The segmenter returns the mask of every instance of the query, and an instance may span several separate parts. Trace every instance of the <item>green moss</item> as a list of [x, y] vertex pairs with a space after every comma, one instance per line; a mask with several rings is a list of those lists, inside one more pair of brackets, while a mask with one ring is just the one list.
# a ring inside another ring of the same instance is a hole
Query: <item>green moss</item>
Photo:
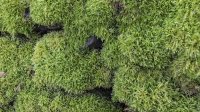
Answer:
[[3, 29], [3, 31], [6, 31], [12, 34], [13, 35], [17, 34], [15, 33], [20, 33], [24, 34], [28, 36], [31, 32], [31, 21], [29, 20], [25, 20], [24, 16], [25, 12], [25, 10], [28, 6], [28, 2], [27, 4], [26, 0], [0, 0], [0, 16], [1, 22]]
[[68, 17], [69, 19], [70, 17], [73, 5], [74, 0], [57, 0], [56, 2], [53, 0], [45, 0], [47, 1], [39, 0], [31, 0], [30, 5], [31, 12], [31, 16], [34, 22], [39, 23], [37, 24], [47, 25], [51, 25], [57, 23], [61, 23], [65, 20], [66, 22]]
[[136, 65], [148, 68], [161, 69], [165, 68], [166, 67], [170, 64], [170, 60], [169, 59], [171, 55], [171, 53], [166, 47], [167, 42], [169, 41], [165, 34], [164, 30], [165, 20], [171, 16], [171, 13], [170, 13], [173, 9], [173, 2], [169, 0], [162, 0], [158, 1], [152, 0], [145, 0], [141, 1], [122, 1], [122, 2], [124, 9], [119, 16], [118, 20], [119, 22], [120, 27], [120, 31], [121, 33], [119, 37], [119, 41], [120, 45], [119, 48], [122, 54], [129, 58], [132, 63]]
[[121, 60], [119, 60], [123, 58], [122, 57], [120, 50], [119, 52], [119, 42], [117, 40], [113, 39], [107, 42], [105, 42], [104, 46], [101, 52], [101, 56], [103, 60], [105, 65], [110, 69], [115, 69], [119, 67], [122, 60], [123, 62], [124, 60], [125, 59]]
[[23, 87], [24, 82], [30, 77], [28, 73], [29, 69], [31, 66], [31, 62], [30, 60], [32, 56], [33, 48], [33, 44], [31, 43], [19, 43], [19, 41], [12, 41], [5, 38], [10, 38], [8, 37], [4, 38], [1, 38], [0, 41], [0, 71], [6, 73], [6, 76], [1, 78], [0, 79], [0, 84], [1, 82], [0, 89], [0, 105], [6, 105], [13, 100], [16, 95], [20, 90], [21, 87]]
[[75, 37], [64, 38], [64, 37], [61, 32], [57, 32], [59, 33], [52, 33], [47, 35], [37, 43], [33, 57], [33, 62], [36, 73], [36, 75], [34, 78], [35, 82], [36, 82], [40, 85], [47, 85], [53, 87], [60, 87], [65, 89], [66, 91], [76, 93], [83, 92], [83, 91], [92, 89], [96, 87], [110, 87], [111, 80], [110, 82], [110, 80], [111, 76], [108, 70], [102, 66], [98, 52], [94, 51], [90, 52], [85, 53], [84, 55], [82, 51], [80, 51], [81, 45], [85, 45], [83, 43], [81, 44], [80, 40], [79, 40]]
[[169, 49], [171, 49], [176, 57], [175, 60], [172, 65], [171, 69], [175, 77], [187, 77], [192, 80], [198, 80], [200, 83], [200, 65], [199, 67], [200, 55], [199, 36], [200, 36], [199, 32], [200, 28], [200, 24], [199, 20], [200, 14], [199, 1], [192, 1], [192, 2], [185, 0], [181, 0], [183, 1], [177, 1], [176, 5], [177, 9], [175, 13], [174, 12], [174, 17], [167, 20], [166, 23], [166, 32], [171, 41], [168, 45]]
[[148, 111], [149, 112], [159, 111], [160, 112], [171, 112], [184, 110], [185, 112], [186, 110], [194, 112], [199, 111], [199, 106], [198, 108], [199, 103], [199, 99], [194, 97], [189, 98], [184, 96], [173, 88], [172, 84], [173, 85], [167, 77], [163, 77], [164, 75], [162, 72], [158, 71], [142, 70], [136, 67], [132, 67], [132, 68], [125, 66], [124, 67], [120, 67], [120, 68], [117, 73], [114, 82], [114, 87], [113, 91], [114, 91], [113, 95], [114, 95], [113, 99], [122, 102], [126, 103], [129, 106], [134, 110], [144, 112]]
[[16, 112], [35, 112], [39, 111], [46, 112], [52, 111], [52, 112], [56, 111], [63, 112], [95, 112], [93, 111], [102, 112], [119, 112], [122, 110], [121, 109], [116, 107], [111, 101], [109, 101], [105, 98], [97, 96], [98, 95], [88, 94], [75, 96], [67, 94], [64, 94], [60, 92], [49, 92], [49, 91], [34, 89], [30, 88], [25, 91], [21, 92], [18, 96], [16, 100], [15, 106]]
[[105, 0], [86, 0], [85, 2], [79, 1], [79, 2], [77, 1], [73, 7], [73, 19], [71, 19], [70, 24], [67, 20], [65, 23], [65, 32], [68, 34], [72, 35], [76, 35], [76, 34], [80, 36], [87, 35], [95, 35], [103, 40], [107, 41], [109, 38], [113, 38], [111, 36], [113, 29], [111, 25], [111, 24], [113, 20], [113, 9], [111, 5], [111, 1]]

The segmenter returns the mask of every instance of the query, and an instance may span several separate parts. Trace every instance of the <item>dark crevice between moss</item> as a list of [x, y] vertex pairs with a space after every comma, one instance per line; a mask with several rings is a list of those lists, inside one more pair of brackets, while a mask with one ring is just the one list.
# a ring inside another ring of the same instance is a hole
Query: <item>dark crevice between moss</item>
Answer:
[[28, 42], [29, 40], [29, 38], [24, 34], [18, 33], [14, 36], [21, 42]]
[[63, 25], [58, 23], [50, 26], [46, 26], [37, 24], [34, 25], [32, 29], [33, 29], [32, 32], [40, 36], [42, 36], [48, 33], [56, 31], [63, 31]]
[[26, 21], [30, 20], [30, 8], [28, 7], [26, 7], [24, 13], [24, 18]]
[[112, 98], [112, 88], [104, 88], [101, 87], [97, 88], [90, 90], [85, 91], [88, 93], [98, 94], [96, 95], [102, 96], [108, 99], [109, 100], [113, 99]]
[[124, 103], [118, 102], [117, 103], [123, 110], [123, 112], [139, 112], [132, 109]]
[[10, 36], [10, 34], [8, 32], [0, 31], [0, 37]]
[[113, 20], [111, 24], [111, 25], [114, 29], [113, 35], [116, 37], [118, 37], [120, 35], [119, 28], [119, 24], [117, 20], [118, 16], [120, 16], [121, 12], [123, 11], [124, 7], [123, 3], [120, 1], [114, 1], [111, 3], [114, 10], [113, 15]]

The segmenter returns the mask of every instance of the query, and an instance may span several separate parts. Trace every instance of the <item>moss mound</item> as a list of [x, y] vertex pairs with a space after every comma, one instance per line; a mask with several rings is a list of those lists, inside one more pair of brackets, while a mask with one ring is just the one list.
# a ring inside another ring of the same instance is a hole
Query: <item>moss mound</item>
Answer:
[[39, 89], [31, 87], [30, 88], [23, 91], [19, 94], [16, 100], [15, 106], [16, 112], [25, 112], [23, 111], [35, 112], [39, 111], [46, 112], [52, 111], [67, 112], [95, 112], [93, 111], [102, 112], [120, 112], [121, 110], [120, 108], [114, 105], [115, 104], [109, 101], [105, 98], [98, 96], [94, 94], [85, 94], [76, 96], [68, 94], [65, 94], [61, 92], [53, 92], [50, 90]]
[[200, 57], [199, 39], [200, 35], [200, 1], [176, 0], [77, 0], [10, 0], [0, 0], [0, 111], [58, 111], [89, 112], [95, 111], [110, 112], [114, 111], [147, 112], [196, 112], [200, 111], [200, 65], [199, 61]]
[[29, 34], [30, 36], [32, 23], [31, 21], [28, 17], [27, 19], [25, 13], [27, 7], [29, 7], [27, 1], [25, 0], [17, 0], [13, 1], [9, 0], [1, 0], [0, 3], [1, 4], [0, 7], [0, 29], [1, 27], [2, 31], [6, 31], [12, 34], [12, 35], [16, 35], [18, 33], [24, 34], [28, 36]]
[[0, 84], [1, 82], [0, 89], [0, 105], [7, 105], [14, 100], [15, 97], [19, 91], [20, 91], [24, 84], [26, 80], [29, 80], [31, 76], [30, 72], [31, 70], [31, 62], [30, 60], [32, 56], [33, 50], [33, 46], [34, 44], [29, 42], [27, 43], [21, 43], [18, 41], [13, 41], [7, 38], [10, 38], [8, 37], [3, 37], [5, 38], [0, 38], [0, 68], [1, 74], [4, 74], [4, 76], [1, 76], [0, 79]]
[[[96, 87], [110, 87], [111, 85], [110, 83], [111, 77], [110, 73], [103, 67], [101, 63], [97, 52], [92, 52], [85, 55], [84, 55], [79, 51], [73, 48], [71, 43], [68, 43], [68, 38], [64, 38], [63, 34], [57, 33], [53, 33], [46, 35], [44, 38], [39, 41], [35, 47], [35, 51], [33, 56], [33, 60], [34, 66], [36, 73], [36, 77], [34, 77], [35, 81], [41, 84], [48, 85], [54, 87], [59, 87], [63, 88], [67, 91], [74, 93], [77, 93], [82, 92], [86, 90], [94, 89]], [[73, 40], [73, 37], [69, 38]]]
[[116, 76], [114, 82], [115, 82], [114, 89], [114, 100], [118, 100], [127, 104], [136, 111], [160, 111], [164, 112], [171, 111], [169, 112], [179, 111], [183, 110], [194, 111], [193, 109], [195, 109], [199, 110], [198, 106], [199, 104], [199, 98], [187, 98], [182, 95], [173, 86], [170, 79], [167, 79], [167, 77], [164, 77], [165, 74], [159, 71], [141, 70], [140, 68], [136, 67], [129, 68], [124, 66], [125, 67], [120, 67], [120, 68], [116, 74]]

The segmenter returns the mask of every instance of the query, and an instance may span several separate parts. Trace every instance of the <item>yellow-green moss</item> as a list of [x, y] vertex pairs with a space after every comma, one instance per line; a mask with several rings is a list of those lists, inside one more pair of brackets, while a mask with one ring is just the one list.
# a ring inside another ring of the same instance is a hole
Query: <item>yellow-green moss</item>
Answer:
[[[35, 51], [33, 56], [33, 60], [34, 68], [36, 72], [36, 76], [34, 78], [35, 82], [38, 82], [40, 86], [41, 85], [46, 85], [54, 87], [59, 87], [64, 88], [67, 92], [77, 93], [92, 89], [96, 87], [110, 87], [111, 81], [111, 76], [110, 72], [106, 70], [107, 69], [102, 66], [102, 64], [100, 60], [99, 53], [96, 51], [92, 51], [85, 54], [83, 54], [79, 47], [81, 47], [80, 41], [74, 37], [65, 38], [60, 31], [59, 33], [52, 33], [47, 35], [42, 39], [39, 41], [35, 47]], [[77, 43], [72, 43], [71, 44], [72, 40]], [[77, 47], [79, 48], [74, 48]]]

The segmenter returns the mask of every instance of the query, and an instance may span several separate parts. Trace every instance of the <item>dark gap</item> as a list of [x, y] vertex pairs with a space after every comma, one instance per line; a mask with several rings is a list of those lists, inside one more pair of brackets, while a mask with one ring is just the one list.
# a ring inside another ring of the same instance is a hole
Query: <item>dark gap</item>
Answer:
[[29, 41], [29, 38], [24, 34], [18, 33], [14, 36], [18, 39], [19, 39], [20, 42], [25, 42]]
[[15, 100], [14, 100], [8, 103], [10, 104], [7, 105], [11, 106], [14, 106]]
[[117, 37], [119, 34], [120, 36], [119, 28], [119, 24], [117, 20], [116, 19], [119, 15], [120, 17], [121, 12], [124, 10], [124, 6], [123, 3], [120, 2], [120, 1], [116, 1], [111, 3], [114, 10], [113, 15], [113, 20], [111, 24], [112, 27], [113, 25], [114, 30], [113, 35]]
[[48, 28], [49, 27], [42, 25], [36, 24], [33, 26], [33, 30], [32, 31], [36, 34], [42, 36], [45, 34], [49, 33]]
[[123, 2], [122, 4], [120, 1], [115, 1], [113, 4], [113, 5], [115, 12], [116, 15], [119, 15], [124, 8]]
[[100, 51], [103, 47], [103, 41], [99, 38], [97, 36], [93, 35], [94, 36], [90, 36], [89, 38], [86, 42], [86, 47], [90, 50], [96, 49], [96, 50]]
[[88, 93], [91, 93], [101, 96], [108, 98], [110, 101], [112, 98], [112, 88], [105, 88], [99, 87], [101, 88], [97, 88], [90, 90], [85, 91]]
[[8, 32], [0, 31], [0, 36], [3, 36], [1, 37], [6, 36], [10, 36], [10, 34]]
[[47, 26], [36, 24], [33, 26], [33, 32], [38, 35], [42, 36], [48, 33], [55, 31], [62, 31], [63, 30], [63, 26], [64, 25], [60, 24], [56, 23], [58, 24], [54, 24], [50, 26]]
[[26, 9], [25, 7], [24, 18], [24, 19], [28, 21], [30, 18], [30, 8], [28, 6]]

